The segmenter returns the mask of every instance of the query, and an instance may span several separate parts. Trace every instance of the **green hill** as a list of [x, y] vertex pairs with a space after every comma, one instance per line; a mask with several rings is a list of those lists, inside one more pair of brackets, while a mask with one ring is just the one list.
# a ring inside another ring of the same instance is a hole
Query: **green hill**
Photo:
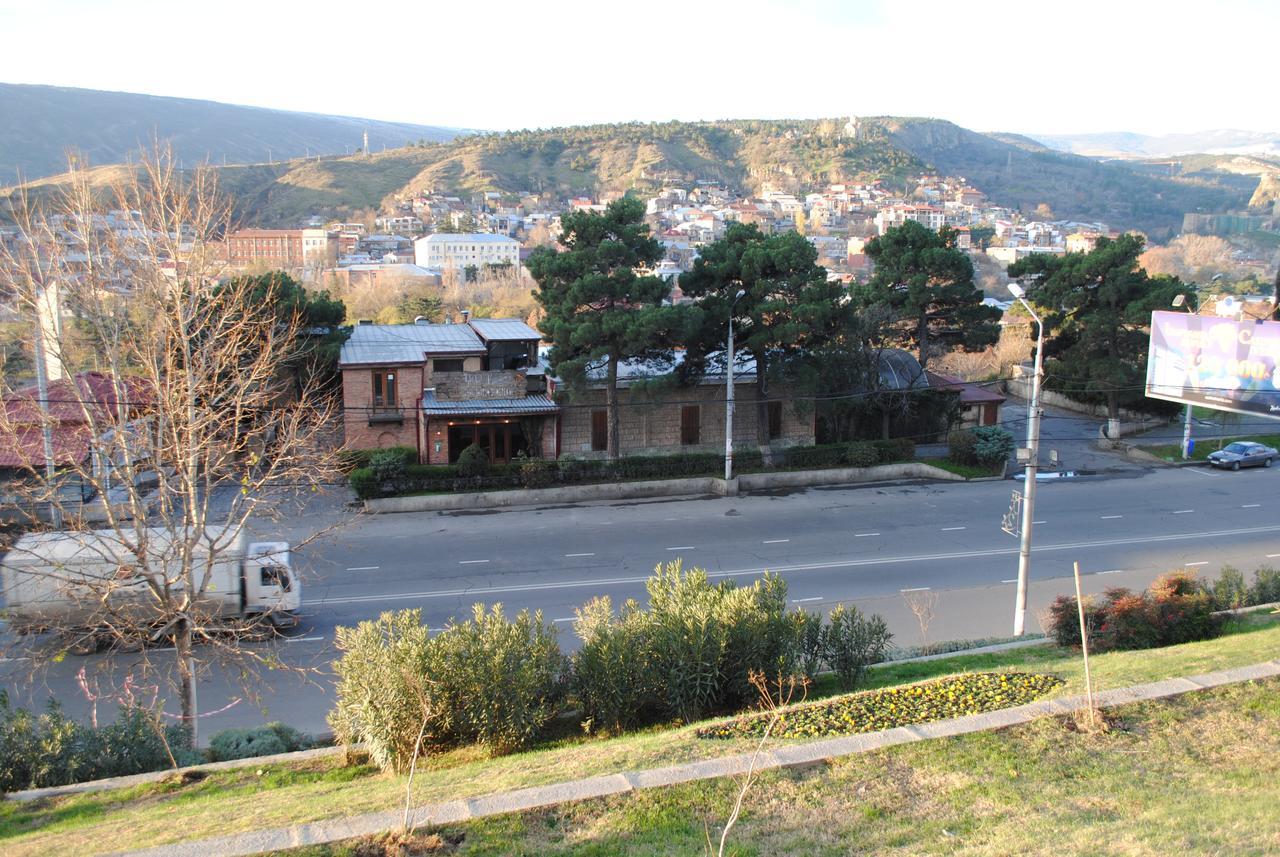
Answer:
[[667, 184], [714, 179], [742, 192], [757, 192], [764, 183], [796, 192], [811, 191], [832, 182], [880, 179], [893, 186], [909, 175], [924, 171], [963, 176], [999, 204], [1029, 211], [1046, 204], [1058, 218], [1105, 221], [1116, 228], [1138, 228], [1160, 239], [1176, 232], [1186, 211], [1223, 211], [1244, 207], [1258, 179], [1209, 171], [1189, 176], [1165, 175], [1052, 151], [1025, 137], [982, 135], [941, 120], [880, 117], [858, 121], [856, 134], [847, 134], [843, 120], [756, 120], [615, 124], [478, 135], [362, 156], [299, 159], [282, 164], [229, 167], [221, 170], [224, 187], [235, 194], [243, 221], [265, 225], [291, 225], [308, 215], [341, 216], [360, 210], [382, 208], [415, 192], [434, 191], [466, 195], [483, 191], [546, 193], [558, 197], [628, 191], [645, 193]]

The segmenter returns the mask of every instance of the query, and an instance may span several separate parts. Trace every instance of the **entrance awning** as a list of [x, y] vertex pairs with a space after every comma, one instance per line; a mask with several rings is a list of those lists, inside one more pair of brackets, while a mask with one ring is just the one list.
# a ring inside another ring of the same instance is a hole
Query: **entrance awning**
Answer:
[[477, 399], [450, 401], [437, 400], [433, 391], [426, 391], [423, 396], [422, 409], [426, 417], [485, 417], [489, 416], [500, 417], [539, 415], [553, 415], [559, 413], [560, 407], [547, 395], [532, 395], [519, 398], [503, 399]]

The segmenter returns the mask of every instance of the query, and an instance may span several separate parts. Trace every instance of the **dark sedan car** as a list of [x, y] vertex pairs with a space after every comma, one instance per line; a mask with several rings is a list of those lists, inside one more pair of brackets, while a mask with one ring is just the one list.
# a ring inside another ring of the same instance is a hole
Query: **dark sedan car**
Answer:
[[1254, 442], [1233, 442], [1222, 449], [1211, 453], [1208, 457], [1209, 463], [1216, 467], [1238, 470], [1242, 467], [1253, 466], [1259, 466], [1270, 467], [1278, 454], [1277, 449]]

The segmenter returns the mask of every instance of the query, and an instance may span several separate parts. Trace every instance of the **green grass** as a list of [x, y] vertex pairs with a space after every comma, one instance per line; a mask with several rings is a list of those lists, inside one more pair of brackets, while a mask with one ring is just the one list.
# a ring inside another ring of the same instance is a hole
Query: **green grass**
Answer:
[[[1256, 442], [1280, 449], [1280, 434], [1265, 434], [1261, 435], [1203, 438], [1197, 439], [1190, 459], [1200, 461], [1207, 460], [1209, 454], [1235, 441], [1243, 440]], [[1170, 461], [1181, 461], [1181, 443], [1143, 446], [1137, 448], [1159, 458]]]
[[[368, 767], [344, 768], [337, 757], [295, 765], [279, 765], [215, 772], [192, 784], [165, 783], [43, 801], [37, 804], [0, 802], [0, 850], [7, 855], [80, 854], [145, 847], [392, 808], [403, 800], [404, 778], [381, 774]], [[567, 736], [527, 752], [493, 759], [475, 747], [430, 756], [414, 783], [415, 801], [425, 804], [619, 771], [673, 764], [743, 751], [755, 745], [749, 738], [707, 742], [696, 737], [696, 728], [707, 723], [675, 728], [656, 727], [616, 738]], [[1280, 616], [1252, 614], [1230, 623], [1228, 634], [1215, 640], [1147, 651], [1106, 653], [1091, 659], [1096, 687], [1110, 688], [1266, 661], [1280, 653]], [[1077, 654], [1047, 645], [979, 655], [960, 655], [935, 661], [891, 664], [868, 672], [864, 688], [890, 687], [964, 672], [1035, 672], [1059, 676], [1065, 683], [1045, 698], [1083, 692], [1082, 667]], [[815, 689], [815, 696], [834, 691], [828, 678]], [[718, 795], [721, 785], [698, 786]], [[607, 849], [580, 853], [614, 853]]]
[[997, 476], [1002, 474], [1002, 468], [994, 468], [971, 465], [960, 464], [953, 462], [946, 458], [919, 459], [923, 463], [962, 476], [968, 479]]
[[[728, 853], [741, 857], [771, 855], [964, 855], [999, 857], [1010, 854], [1261, 855], [1280, 853], [1280, 825], [1276, 824], [1280, 776], [1280, 681], [1272, 679], [1189, 694], [1173, 699], [1129, 705], [1109, 712], [1106, 732], [1082, 733], [1067, 718], [1047, 718], [1014, 728], [900, 746], [796, 769], [764, 772], [746, 796], [742, 818], [730, 836]], [[649, 857], [703, 853], [708, 831], [715, 839], [736, 798], [737, 782], [724, 778], [445, 826], [434, 833], [455, 845], [438, 851], [457, 855], [578, 855], [582, 857]], [[286, 852], [289, 857], [334, 857], [356, 853], [351, 843]]]

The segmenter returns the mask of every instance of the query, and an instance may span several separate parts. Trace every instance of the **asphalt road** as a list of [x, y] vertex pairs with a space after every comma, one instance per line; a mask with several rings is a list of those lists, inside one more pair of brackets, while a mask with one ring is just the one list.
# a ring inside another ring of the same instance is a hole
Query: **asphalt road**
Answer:
[[[429, 513], [358, 517], [299, 550], [294, 562], [304, 575], [304, 621], [289, 639], [271, 644], [286, 662], [318, 671], [306, 679], [280, 672], [258, 686], [259, 699], [250, 699], [218, 669], [200, 684], [200, 710], [215, 713], [202, 720], [201, 733], [279, 719], [309, 731], [323, 731], [331, 693], [324, 673], [333, 656], [334, 629], [395, 609], [417, 606], [433, 629], [469, 613], [472, 604], [502, 602], [508, 610], [537, 609], [560, 627], [565, 648], [573, 647], [571, 624], [575, 608], [595, 596], [645, 599], [644, 580], [656, 564], [675, 560], [706, 569], [712, 577], [748, 582], [769, 569], [785, 576], [795, 606], [824, 611], [843, 601], [885, 616], [903, 646], [920, 642], [921, 630], [904, 603], [909, 592], [936, 592], [935, 616], [927, 631], [931, 640], [1009, 635], [1018, 542], [999, 528], [1014, 481], [978, 483], [917, 483], [835, 488], [724, 498], [658, 500], [474, 513]], [[1280, 468], [1231, 472], [1118, 466], [1102, 477], [1041, 483], [1036, 513], [1029, 630], [1039, 629], [1034, 613], [1071, 588], [1071, 563], [1080, 562], [1089, 592], [1117, 585], [1141, 587], [1169, 568], [1192, 566], [1213, 575], [1226, 563], [1248, 571], [1280, 560]], [[52, 692], [75, 715], [88, 711], [74, 674], [102, 660], [72, 657], [30, 681], [25, 661], [1, 663], [2, 680], [19, 703], [38, 704]], [[283, 533], [294, 541], [329, 522], [318, 512]], [[115, 676], [127, 674], [131, 663], [126, 657], [115, 662]]]

